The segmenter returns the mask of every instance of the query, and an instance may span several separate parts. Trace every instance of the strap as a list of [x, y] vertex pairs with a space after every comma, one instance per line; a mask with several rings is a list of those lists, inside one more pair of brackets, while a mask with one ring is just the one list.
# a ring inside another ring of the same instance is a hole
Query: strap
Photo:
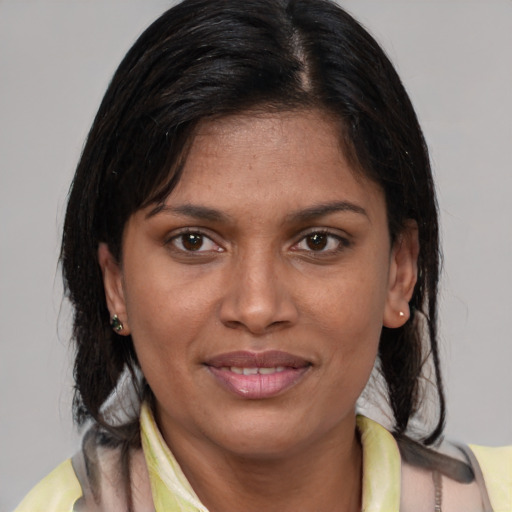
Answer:
[[455, 445], [465, 456], [468, 462], [474, 471], [475, 479], [479, 487], [484, 508], [484, 512], [493, 512], [493, 510], [488, 493], [484, 478], [478, 461], [475, 456], [471, 450], [468, 445], [456, 443]]
[[434, 483], [435, 499], [435, 503], [434, 512], [442, 512], [442, 474], [438, 471], [432, 471], [432, 478]]

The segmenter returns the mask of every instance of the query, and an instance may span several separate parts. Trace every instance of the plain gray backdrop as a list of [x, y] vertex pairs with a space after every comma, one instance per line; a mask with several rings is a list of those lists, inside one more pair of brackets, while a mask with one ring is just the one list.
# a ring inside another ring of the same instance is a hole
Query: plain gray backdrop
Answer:
[[[123, 56], [140, 32], [171, 4], [162, 0], [82, 0], [52, 1], [0, 0], [0, 337], [0, 411], [0, 512], [9, 511], [38, 480], [78, 448], [79, 442], [71, 420], [71, 379], [69, 339], [69, 308], [62, 303], [61, 282], [57, 265], [60, 232], [67, 191], [86, 135], [110, 77]], [[449, 409], [447, 436], [479, 444], [495, 445], [512, 443], [512, 338], [509, 331], [512, 312], [512, 0], [347, 0], [340, 3], [359, 18], [381, 42], [396, 65], [417, 109], [430, 148], [438, 187], [445, 261], [441, 297], [441, 339]]]

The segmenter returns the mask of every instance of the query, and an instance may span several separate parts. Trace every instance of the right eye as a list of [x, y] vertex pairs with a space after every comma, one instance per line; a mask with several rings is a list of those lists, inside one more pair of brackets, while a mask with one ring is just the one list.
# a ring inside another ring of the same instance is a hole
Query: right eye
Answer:
[[198, 253], [209, 252], [221, 252], [224, 250], [207, 236], [199, 232], [188, 232], [182, 233], [172, 238], [170, 242], [176, 249], [185, 252], [194, 252]]

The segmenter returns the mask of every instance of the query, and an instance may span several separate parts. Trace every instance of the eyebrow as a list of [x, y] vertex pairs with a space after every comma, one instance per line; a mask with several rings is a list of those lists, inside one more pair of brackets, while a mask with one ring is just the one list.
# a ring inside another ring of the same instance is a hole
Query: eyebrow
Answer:
[[287, 216], [287, 221], [293, 223], [293, 222], [298, 223], [310, 221], [333, 213], [342, 212], [350, 212], [366, 216], [369, 220], [368, 214], [364, 208], [356, 204], [346, 201], [334, 201], [336, 202], [331, 202], [315, 205], [309, 208], [292, 213]]
[[185, 216], [202, 220], [206, 220], [216, 222], [227, 222], [232, 218], [224, 213], [223, 213], [218, 210], [198, 205], [188, 204], [177, 206], [172, 206], [164, 204], [159, 204], [146, 215], [146, 219], [161, 213], [167, 213], [172, 215]]
[[[333, 213], [342, 212], [350, 212], [366, 216], [369, 220], [369, 217], [365, 209], [353, 203], [346, 201], [337, 201], [318, 204], [306, 209], [291, 213], [286, 217], [286, 221], [290, 223], [297, 223], [310, 221]], [[146, 219], [161, 213], [167, 213], [173, 215], [178, 215], [215, 222], [227, 222], [231, 220], [231, 216], [212, 208], [198, 205], [188, 204], [177, 206], [172, 206], [164, 204], [159, 204], [146, 215]]]

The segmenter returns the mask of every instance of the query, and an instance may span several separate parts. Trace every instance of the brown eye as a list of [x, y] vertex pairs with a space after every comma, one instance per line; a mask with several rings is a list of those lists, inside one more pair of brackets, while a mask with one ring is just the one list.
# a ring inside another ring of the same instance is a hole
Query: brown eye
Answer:
[[315, 233], [308, 235], [305, 239], [308, 248], [314, 251], [319, 251], [323, 250], [327, 247], [328, 239], [328, 235], [321, 233]]
[[349, 240], [333, 233], [321, 231], [315, 231], [317, 232], [312, 232], [306, 235], [296, 244], [291, 248], [295, 251], [299, 251], [322, 254], [327, 256], [341, 251], [345, 248], [350, 246]]
[[184, 253], [191, 253], [195, 252], [200, 254], [202, 253], [219, 252], [223, 252], [223, 249], [210, 238], [200, 232], [188, 231], [180, 234], [171, 239], [171, 243], [174, 248]]
[[184, 249], [188, 251], [196, 251], [200, 249], [203, 245], [203, 235], [196, 233], [188, 233], [181, 235], [181, 243]]

